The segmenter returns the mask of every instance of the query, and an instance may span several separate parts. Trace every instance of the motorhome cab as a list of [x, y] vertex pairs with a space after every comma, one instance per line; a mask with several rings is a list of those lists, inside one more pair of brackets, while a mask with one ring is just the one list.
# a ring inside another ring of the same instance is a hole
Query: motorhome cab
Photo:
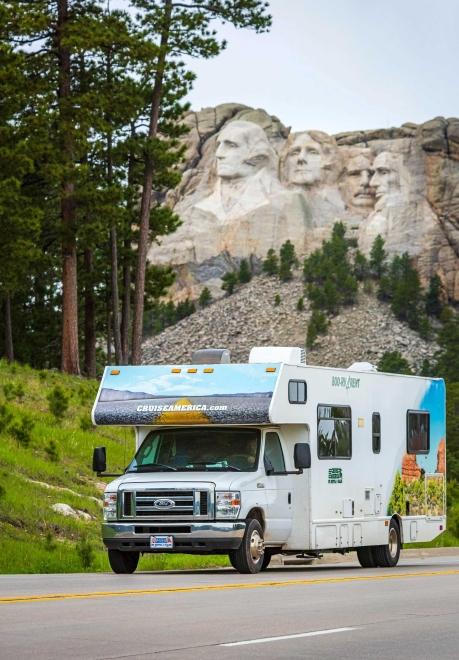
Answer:
[[[402, 544], [432, 540], [445, 529], [445, 391], [444, 380], [379, 373], [366, 364], [355, 364], [348, 370], [305, 365], [300, 348], [260, 347], [251, 350], [248, 364], [229, 364], [227, 351], [197, 351], [191, 365], [106, 367], [93, 411], [94, 424], [134, 425], [136, 434], [136, 452], [123, 474], [107, 485], [105, 494], [103, 536], [113, 571], [128, 574], [136, 569], [140, 553], [226, 553], [235, 569], [242, 573], [255, 573], [267, 567], [274, 553], [318, 555], [324, 552], [346, 552], [354, 548], [363, 567], [397, 565]], [[95, 448], [93, 468], [100, 473], [105, 471], [105, 448]]]

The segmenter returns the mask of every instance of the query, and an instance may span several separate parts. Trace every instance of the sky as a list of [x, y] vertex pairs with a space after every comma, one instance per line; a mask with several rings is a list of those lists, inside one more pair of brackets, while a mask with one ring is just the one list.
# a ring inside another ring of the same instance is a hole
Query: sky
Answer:
[[[234, 102], [265, 109], [294, 130], [316, 129], [331, 133], [353, 130], [397, 126], [407, 122], [419, 123], [440, 115], [447, 117], [459, 116], [459, 92], [458, 75], [459, 53], [459, 0], [310, 0], [271, 0], [270, 7], [274, 22], [269, 34], [258, 35], [249, 30], [236, 30], [228, 26], [221, 26], [218, 33], [228, 39], [228, 48], [216, 58], [206, 61], [192, 60], [189, 67], [198, 75], [188, 100], [195, 110], [221, 103]], [[112, 0], [112, 5], [127, 5], [123, 0]]]

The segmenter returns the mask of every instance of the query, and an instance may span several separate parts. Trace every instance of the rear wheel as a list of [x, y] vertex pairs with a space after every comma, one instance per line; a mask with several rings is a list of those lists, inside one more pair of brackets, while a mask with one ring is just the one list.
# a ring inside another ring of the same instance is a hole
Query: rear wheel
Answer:
[[363, 547], [357, 548], [357, 554], [360, 565], [364, 568], [373, 568], [377, 566], [375, 554], [375, 547], [370, 546]]
[[108, 552], [108, 557], [110, 565], [113, 571], [118, 574], [129, 574], [134, 572], [137, 567], [139, 559], [139, 552], [123, 552], [119, 550], [109, 549]]
[[375, 549], [375, 556], [378, 566], [383, 567], [393, 567], [397, 565], [399, 559], [401, 548], [401, 537], [399, 525], [394, 519], [391, 519], [389, 527], [388, 545], [377, 546]]
[[239, 573], [257, 573], [262, 569], [265, 551], [264, 547], [263, 532], [261, 525], [257, 519], [249, 519], [247, 524], [243, 539], [240, 546], [237, 550], [230, 551], [229, 558], [232, 565]]

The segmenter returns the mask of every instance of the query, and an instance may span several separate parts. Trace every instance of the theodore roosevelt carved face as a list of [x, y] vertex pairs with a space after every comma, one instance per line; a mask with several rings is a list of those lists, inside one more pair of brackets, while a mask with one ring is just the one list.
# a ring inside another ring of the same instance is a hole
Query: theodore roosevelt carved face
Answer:
[[345, 176], [343, 184], [343, 193], [349, 206], [360, 212], [368, 212], [373, 209], [375, 201], [375, 193], [374, 189], [371, 185], [371, 181], [373, 174], [373, 168], [370, 155], [361, 154], [353, 157], [348, 161], [345, 171]]
[[274, 152], [262, 128], [255, 123], [243, 121], [235, 121], [228, 124], [218, 135], [216, 155], [217, 173], [220, 179], [227, 180], [249, 177], [255, 174], [264, 167], [273, 164]]

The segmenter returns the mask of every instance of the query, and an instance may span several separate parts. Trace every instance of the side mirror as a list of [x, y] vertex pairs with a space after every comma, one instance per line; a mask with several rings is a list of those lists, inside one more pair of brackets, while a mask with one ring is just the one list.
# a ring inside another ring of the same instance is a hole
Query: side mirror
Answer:
[[106, 471], [106, 447], [95, 447], [93, 453], [93, 459], [92, 468], [94, 472], [100, 473]]
[[294, 464], [296, 469], [299, 470], [307, 469], [311, 467], [311, 457], [310, 448], [309, 444], [305, 443], [296, 443], [294, 447]]

